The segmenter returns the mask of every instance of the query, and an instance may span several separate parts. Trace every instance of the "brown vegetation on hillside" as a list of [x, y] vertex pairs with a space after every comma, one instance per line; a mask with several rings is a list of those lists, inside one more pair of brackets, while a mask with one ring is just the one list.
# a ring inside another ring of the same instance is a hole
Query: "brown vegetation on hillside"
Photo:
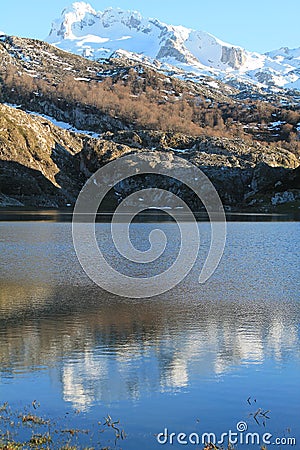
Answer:
[[225, 96], [208, 96], [203, 86], [169, 77], [139, 64], [132, 66], [121, 66], [113, 72], [102, 67], [100, 72], [94, 71], [89, 78], [75, 77], [73, 71], [52, 71], [50, 66], [48, 71], [34, 76], [26, 70], [20, 70], [19, 64], [8, 64], [0, 76], [2, 88], [2, 100], [21, 104], [26, 108], [42, 112], [46, 105], [51, 105], [51, 111], [59, 110], [59, 119], [65, 111], [70, 122], [76, 124], [81, 114], [93, 116], [94, 120], [86, 121], [86, 129], [97, 131], [104, 131], [117, 129], [154, 130], [183, 133], [189, 135], [203, 135], [232, 138], [241, 137], [249, 142], [257, 140], [285, 148], [300, 155], [300, 146], [298, 137], [297, 126], [300, 121], [300, 112], [294, 107], [283, 109], [282, 105], [249, 99], [241, 101]]

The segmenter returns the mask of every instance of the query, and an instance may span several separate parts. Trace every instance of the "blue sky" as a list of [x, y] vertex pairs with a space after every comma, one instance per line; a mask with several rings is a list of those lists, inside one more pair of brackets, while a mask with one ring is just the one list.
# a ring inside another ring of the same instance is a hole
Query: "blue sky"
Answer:
[[[224, 41], [243, 46], [249, 50], [263, 52], [285, 46], [292, 48], [300, 46], [300, 28], [299, 24], [300, 0], [288, 0], [284, 1], [272, 0], [250, 0], [246, 1], [228, 0], [148, 0], [143, 2], [139, 0], [93, 0], [89, 2], [97, 10], [102, 10], [110, 6], [138, 10], [147, 17], [157, 17], [163, 21], [177, 25], [181, 25], [210, 32]], [[53, 0], [42, 2], [38, 0], [5, 0], [1, 6], [0, 13], [0, 30], [8, 34], [43, 39], [48, 35], [52, 19], [59, 17], [63, 8], [73, 2], [69, 0]]]

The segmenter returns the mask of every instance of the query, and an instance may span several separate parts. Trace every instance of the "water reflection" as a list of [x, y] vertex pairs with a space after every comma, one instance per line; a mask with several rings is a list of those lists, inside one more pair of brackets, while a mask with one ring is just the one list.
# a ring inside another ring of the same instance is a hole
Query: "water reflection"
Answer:
[[[199, 287], [198, 279], [200, 268], [210, 244], [209, 224], [199, 223], [202, 244], [201, 253], [194, 270], [179, 286], [164, 295], [148, 300], [121, 299], [108, 294], [93, 284], [82, 271], [73, 248], [70, 224], [66, 223], [0, 223], [0, 380], [6, 400], [30, 401], [53, 402], [54, 414], [68, 404], [85, 411], [97, 422], [98, 407], [108, 405], [106, 411], [117, 408], [116, 414], [132, 423], [132, 429], [147, 430], [146, 411], [151, 425], [151, 436], [160, 429], [168, 417], [186, 429], [199, 414], [198, 405], [208, 414], [201, 414], [202, 420], [211, 420], [211, 428], [219, 419], [220, 426], [228, 416], [231, 420], [242, 419], [246, 414], [241, 405], [253, 392], [258, 390], [272, 412], [277, 409], [278, 425], [281, 421], [281, 410], [285, 411], [286, 425], [290, 426], [297, 415], [298, 394], [300, 298], [299, 223], [229, 223], [227, 245], [221, 264], [209, 283]], [[171, 237], [167, 256], [156, 266], [162, 270], [179, 243], [172, 223], [160, 224]], [[107, 224], [98, 224], [97, 235], [107, 254], [126, 270], [132, 270], [118, 262], [110, 248]], [[153, 225], [148, 223], [133, 225], [133, 238], [141, 248]], [[129, 448], [139, 448], [145, 443], [143, 438], [136, 444]], [[221, 399], [226, 403], [226, 411], [222, 409]], [[154, 419], [153, 405], [156, 401], [156, 415]]]
[[138, 399], [141, 395], [185, 389], [196, 380], [219, 377], [244, 365], [261, 365], [270, 358], [281, 364], [291, 358], [299, 358], [299, 309], [294, 302], [255, 300], [242, 301], [237, 298], [218, 302], [209, 297], [200, 299], [194, 296], [167, 296], [149, 301], [122, 300], [111, 296], [92, 287], [79, 287], [65, 286], [57, 288], [46, 285], [23, 285], [7, 284], [1, 287], [0, 307], [2, 312], [0, 361], [2, 370], [1, 375], [3, 381], [31, 372], [52, 368], [56, 378], [61, 383], [63, 399], [77, 408], [85, 409], [99, 401], [109, 402], [124, 399]]

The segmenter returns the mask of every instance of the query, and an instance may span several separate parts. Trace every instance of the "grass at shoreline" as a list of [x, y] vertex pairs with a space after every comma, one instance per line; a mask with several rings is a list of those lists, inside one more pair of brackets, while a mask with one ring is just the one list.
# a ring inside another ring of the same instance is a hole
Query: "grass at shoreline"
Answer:
[[7, 402], [0, 406], [0, 450], [33, 450], [31, 449], [47, 450], [121, 450], [120, 444], [126, 437], [125, 432], [121, 426], [119, 420], [115, 421], [108, 414], [102, 421], [97, 422], [92, 430], [86, 430], [78, 428], [74, 426], [80, 416], [81, 411], [75, 411], [73, 416], [70, 412], [62, 419], [58, 423], [37, 413], [40, 406], [35, 400], [31, 405], [20, 411], [13, 410]]
[[[100, 422], [96, 422], [94, 430], [85, 430], [68, 426], [67, 421], [61, 420], [58, 424], [50, 419], [37, 414], [40, 406], [35, 400], [29, 407], [25, 407], [22, 411], [16, 411], [11, 408], [7, 402], [0, 406], [0, 450], [106, 450], [122, 450], [121, 444], [126, 438], [126, 434], [121, 425], [119, 420], [114, 421], [109, 414]], [[202, 450], [236, 450], [230, 443], [227, 447], [219, 447], [213, 444], [209, 443], [204, 446]], [[80, 415], [80, 411], [74, 411], [75, 417], [70, 414], [69, 418], [74, 426], [74, 419]], [[267, 450], [266, 447], [259, 447], [260, 450]], [[90, 441], [89, 443], [83, 441]]]

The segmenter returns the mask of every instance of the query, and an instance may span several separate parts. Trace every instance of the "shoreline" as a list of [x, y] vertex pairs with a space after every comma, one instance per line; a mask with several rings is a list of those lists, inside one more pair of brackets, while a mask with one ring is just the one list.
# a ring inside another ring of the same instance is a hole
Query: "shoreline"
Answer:
[[[32, 221], [37, 222], [41, 221], [46, 222], [65, 222], [70, 223], [73, 219], [73, 208], [64, 209], [44, 208], [0, 208], [0, 222], [7, 222]], [[270, 222], [296, 222], [300, 221], [300, 210], [278, 210], [274, 211], [238, 210], [225, 210], [226, 222], [259, 222], [263, 221]], [[172, 222], [175, 220], [168, 214], [177, 210], [169, 208], [165, 208], [160, 210], [152, 209], [148, 209], [140, 213], [135, 217], [134, 222], [138, 223], [159, 222]], [[115, 214], [111, 211], [99, 211], [96, 216], [96, 223], [110, 223]], [[193, 212], [196, 222], [209, 222], [208, 213], [204, 210], [202, 211]], [[76, 222], [90, 223], [95, 221], [93, 215], [84, 214], [76, 214]], [[124, 222], [127, 222], [127, 217], [132, 217], [130, 209], [128, 213], [118, 213], [119, 218], [124, 218]], [[188, 217], [186, 213], [177, 211], [178, 216], [178, 220], [186, 221]]]

